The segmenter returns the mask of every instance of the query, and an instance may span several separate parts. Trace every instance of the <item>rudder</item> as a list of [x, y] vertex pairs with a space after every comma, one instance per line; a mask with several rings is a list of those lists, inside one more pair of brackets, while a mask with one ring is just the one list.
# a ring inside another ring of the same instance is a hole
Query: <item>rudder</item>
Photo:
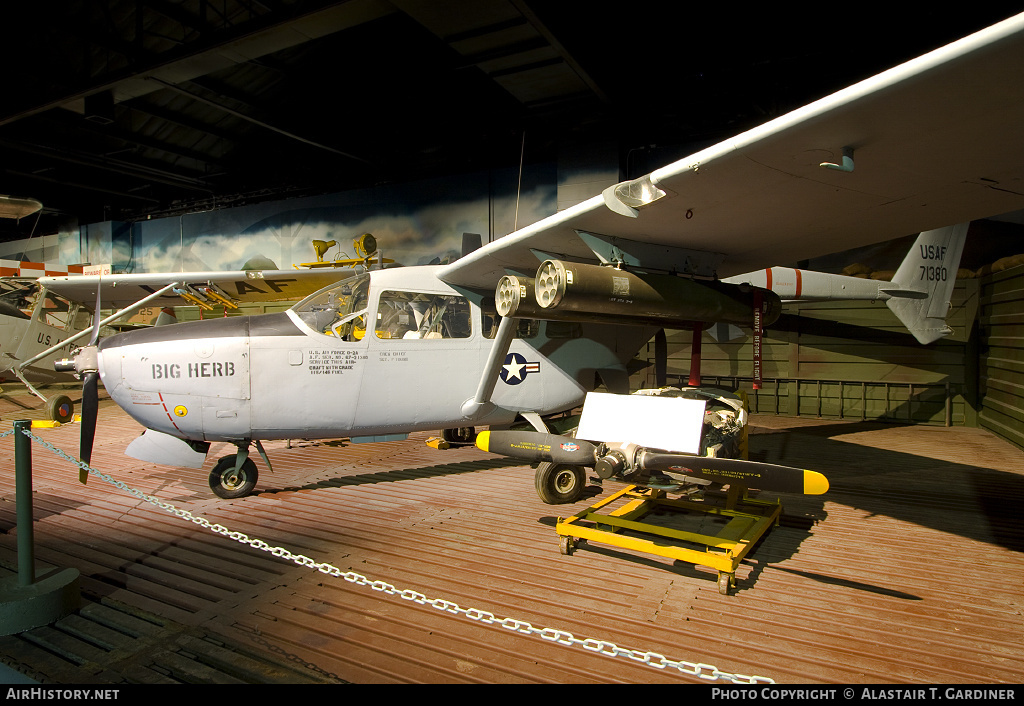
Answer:
[[956, 225], [922, 232], [901, 264], [892, 280], [893, 288], [884, 290], [891, 296], [885, 303], [921, 344], [928, 344], [953, 332], [945, 320], [950, 307], [950, 301], [968, 229], [970, 223], [961, 223]]

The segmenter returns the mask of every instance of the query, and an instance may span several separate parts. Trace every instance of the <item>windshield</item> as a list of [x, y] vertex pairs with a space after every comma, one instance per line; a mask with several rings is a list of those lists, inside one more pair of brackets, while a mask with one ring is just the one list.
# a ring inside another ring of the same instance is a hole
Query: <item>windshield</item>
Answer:
[[296, 304], [292, 309], [306, 325], [319, 333], [338, 337], [343, 340], [360, 340], [365, 332], [365, 315], [368, 304], [369, 274], [363, 274], [343, 281], [317, 292]]
[[5, 278], [0, 280], [0, 313], [12, 317], [26, 319], [30, 318], [37, 298], [39, 287], [35, 280], [22, 280]]

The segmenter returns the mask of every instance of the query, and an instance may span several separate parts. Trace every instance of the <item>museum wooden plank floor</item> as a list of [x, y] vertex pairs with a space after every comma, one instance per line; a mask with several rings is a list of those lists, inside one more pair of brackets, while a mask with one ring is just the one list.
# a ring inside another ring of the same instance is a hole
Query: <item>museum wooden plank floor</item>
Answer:
[[[619, 648], [658, 653], [678, 663], [710, 665], [725, 673], [766, 677], [784, 683], [1024, 683], [1024, 529], [1019, 519], [1024, 498], [1024, 453], [982, 430], [753, 416], [751, 457], [822, 471], [833, 484], [826, 496], [782, 496], [783, 520], [744, 560], [733, 595], [719, 595], [714, 572], [653, 556], [586, 543], [570, 556], [560, 555], [554, 523], [595, 502], [597, 487], [575, 506], [545, 506], [534, 492], [532, 468], [474, 449], [439, 451], [424, 446], [425, 433], [403, 442], [352, 445], [346, 441], [267, 443], [275, 472], [262, 471], [256, 495], [232, 501], [219, 500], [207, 489], [207, 472], [143, 464], [121, 454], [141, 428], [104, 397], [92, 465], [113, 479], [238, 535], [221, 535], [94, 477], [81, 486], [73, 465], [33, 443], [36, 558], [40, 569], [73, 567], [81, 571], [82, 609], [54, 624], [0, 639], [0, 661], [41, 683], [88, 684], [202, 682], [509, 683], [532, 682], [612, 683], [707, 682], [674, 668], [663, 669], [571, 644], [565, 633], [609, 653]], [[5, 473], [0, 478], [0, 564], [4, 576], [17, 570], [13, 440], [7, 436], [0, 444]], [[0, 432], [16, 418], [39, 418], [33, 398], [5, 396], [0, 402]], [[78, 428], [37, 429], [37, 435], [75, 455]], [[288, 553], [336, 567], [354, 581], [329, 575], [288, 559]], [[249, 538], [283, 550], [280, 557], [238, 540]], [[234, 450], [227, 445], [210, 453], [211, 460]], [[537, 636], [517, 620], [548, 631]]]

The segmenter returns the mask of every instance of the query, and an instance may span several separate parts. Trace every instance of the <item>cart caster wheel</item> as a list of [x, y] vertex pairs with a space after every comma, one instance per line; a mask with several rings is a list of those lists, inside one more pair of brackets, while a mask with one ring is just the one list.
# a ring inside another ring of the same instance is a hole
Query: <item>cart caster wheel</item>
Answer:
[[576, 543], [572, 537], [568, 536], [561, 536], [559, 540], [560, 548], [560, 552], [562, 555], [571, 556], [576, 548]]
[[728, 596], [730, 588], [735, 587], [735, 580], [733, 574], [719, 573], [718, 586], [720, 594]]

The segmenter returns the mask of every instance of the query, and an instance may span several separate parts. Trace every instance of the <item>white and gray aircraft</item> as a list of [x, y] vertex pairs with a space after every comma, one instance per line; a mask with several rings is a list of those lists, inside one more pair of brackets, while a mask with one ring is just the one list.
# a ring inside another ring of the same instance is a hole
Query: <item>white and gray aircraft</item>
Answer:
[[76, 275], [45, 277], [0, 277], [0, 376], [13, 376], [45, 403], [47, 417], [62, 424], [73, 419], [74, 407], [71, 398], [64, 393], [45, 396], [36, 386], [73, 381], [72, 374], [55, 370], [55, 361], [68, 355], [77, 341], [85, 339], [93, 331], [93, 315], [97, 284], [103, 282], [102, 301], [106, 307], [126, 307], [99, 322], [103, 327], [148, 305], [155, 306], [154, 319], [158, 325], [176, 321], [159, 310], [178, 304], [209, 306], [220, 304], [237, 309], [237, 302], [294, 301], [351, 273], [340, 274], [334, 271], [248, 271], [178, 273], [169, 275]]
[[[599, 382], [615, 394], [628, 392], [627, 363], [656, 330], [726, 323], [759, 331], [777, 315], [780, 299], [840, 293], [847, 287], [875, 287], [858, 295], [885, 300], [921, 341], [941, 335], [965, 226], [951, 226], [1024, 208], [1024, 145], [1018, 137], [1024, 116], [1024, 26], [1023, 13], [634, 180], [612, 186], [603, 193], [475, 250], [451, 264], [375, 270], [327, 287], [282, 313], [196, 322], [119, 334], [84, 348], [62, 366], [83, 376], [88, 396], [100, 377], [112, 399], [148, 430], [127, 451], [135, 457], [164, 464], [200, 467], [212, 442], [230, 442], [239, 450], [214, 466], [210, 487], [224, 498], [250, 493], [257, 477], [251, 447], [270, 465], [261, 441], [290, 438], [382, 439], [416, 430], [503, 428], [522, 418], [543, 435], [546, 416], [575, 408]], [[801, 273], [799, 290], [785, 290], [784, 273], [771, 267], [916, 233], [924, 233], [893, 283], [853, 282]], [[601, 439], [584, 439], [588, 447], [553, 434], [535, 438], [535, 446], [554, 443], [571, 455], [568, 461], [552, 452], [531, 456], [564, 500], [578, 498], [583, 471], [564, 472], [565, 466], [597, 463]], [[82, 459], [89, 461], [95, 418], [83, 419]], [[516, 444], [506, 439], [494, 445], [507, 452]]]

